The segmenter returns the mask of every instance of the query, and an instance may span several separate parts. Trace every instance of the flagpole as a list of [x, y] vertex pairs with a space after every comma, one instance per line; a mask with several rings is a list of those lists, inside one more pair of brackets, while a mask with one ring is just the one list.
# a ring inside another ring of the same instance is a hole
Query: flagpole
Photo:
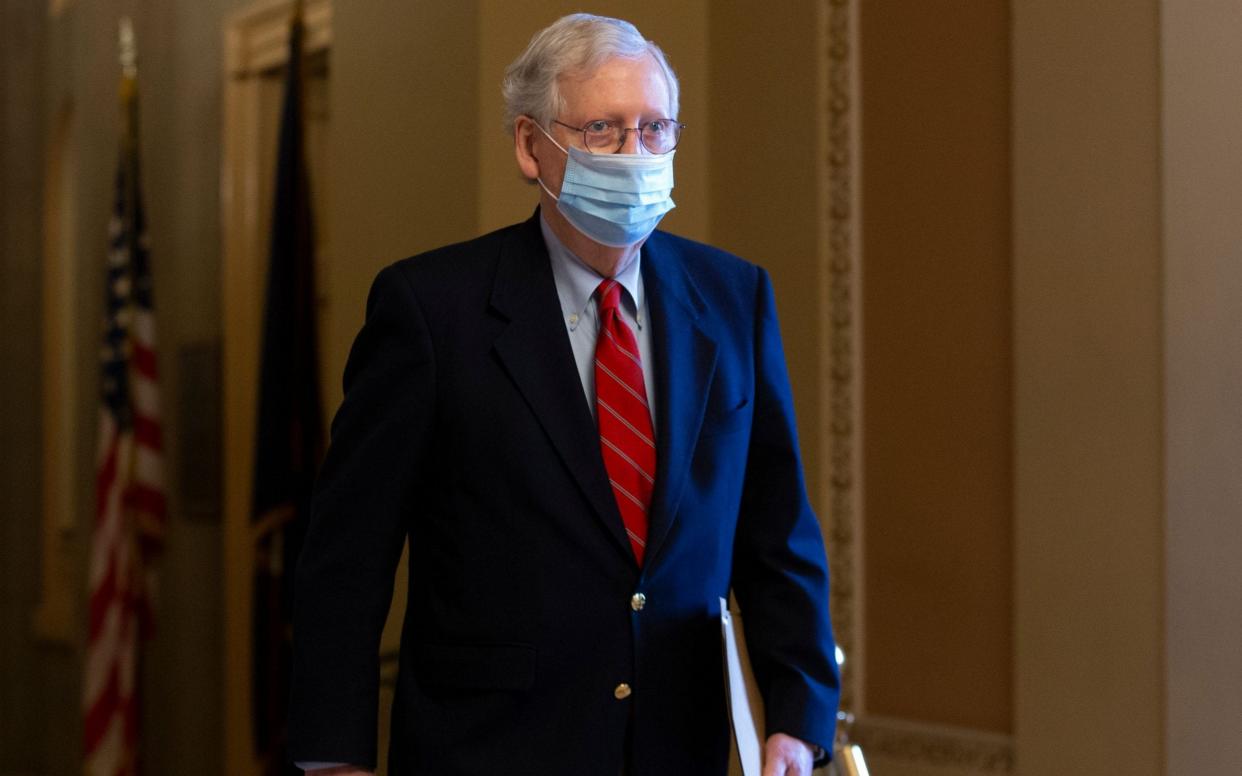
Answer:
[[119, 57], [123, 76], [130, 79], [135, 78], [137, 74], [137, 61], [135, 40], [132, 21], [129, 16], [119, 18]]
[[119, 94], [122, 110], [123, 129], [122, 138], [128, 149], [136, 140], [137, 60], [136, 41], [131, 17], [122, 16], [118, 23], [119, 59], [121, 70]]
[[[119, 94], [121, 104], [124, 177], [123, 184], [125, 191], [123, 199], [122, 230], [129, 240], [137, 241], [135, 211], [137, 198], [136, 139], [136, 98], [137, 58], [135, 37], [131, 18], [123, 15], [118, 22], [118, 46], [121, 75]], [[133, 292], [126, 295], [125, 314], [129, 322], [125, 338], [122, 344], [131, 380], [133, 380], [132, 325], [136, 313]], [[125, 460], [125, 483], [134, 482], [135, 456], [131, 453]], [[131, 536], [135, 558], [139, 551], [138, 532], [134, 531]], [[131, 286], [134, 279], [132, 260], [127, 270]], [[142, 579], [133, 579], [130, 584], [139, 585]], [[126, 508], [127, 515], [132, 520], [132, 512]], [[128, 248], [132, 252], [135, 246]]]
[[[142, 379], [135, 364], [135, 330], [139, 309], [135, 296], [139, 274], [136, 270], [137, 253], [141, 250], [138, 218], [139, 198], [137, 75], [136, 39], [131, 18], [123, 15], [118, 22], [118, 47], [121, 75], [119, 94], [121, 104], [124, 181], [125, 188], [122, 230], [130, 244], [127, 250], [131, 257], [127, 269], [131, 291], [126, 295], [125, 314], [128, 321], [122, 346], [128, 374], [128, 384], [132, 386]], [[142, 591], [143, 608], [131, 613], [133, 624], [141, 638], [150, 636], [152, 597], [154, 593], [154, 569], [148, 568], [144, 554], [144, 530], [151, 517], [124, 503], [121, 508], [125, 523], [130, 527], [127, 533], [132, 559], [128, 586], [131, 591]], [[129, 490], [138, 480], [138, 440], [131, 438], [124, 461], [123, 489]], [[136, 646], [133, 658], [136, 683], [141, 682], [141, 667], [144, 661], [143, 648]], [[142, 697], [136, 686], [134, 692], [134, 716], [140, 719]], [[137, 762], [142, 741], [137, 737], [129, 754]], [[128, 409], [133, 416], [140, 414], [131, 393]]]

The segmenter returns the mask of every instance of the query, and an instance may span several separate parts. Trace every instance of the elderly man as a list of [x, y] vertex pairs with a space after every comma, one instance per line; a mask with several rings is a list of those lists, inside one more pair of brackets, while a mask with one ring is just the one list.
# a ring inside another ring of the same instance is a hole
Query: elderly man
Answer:
[[765, 775], [806, 774], [831, 748], [838, 693], [822, 539], [807, 501], [771, 288], [765, 271], [719, 250], [653, 230], [671, 207], [673, 153], [680, 139], [677, 80], [660, 49], [623, 21], [580, 14], [563, 18], [536, 35], [507, 72], [503, 90], [518, 168], [539, 186], [540, 206], [527, 222], [391, 265], [377, 277], [345, 374], [345, 393], [314, 499], [313, 517], [298, 571], [291, 752], [300, 766], [323, 773], [365, 773], [376, 764], [377, 648], [403, 543], [410, 546], [409, 592], [392, 720], [389, 774], [634, 774], [725, 774], [728, 735], [717, 603], [732, 587], [746, 614], [749, 651], [766, 706]]

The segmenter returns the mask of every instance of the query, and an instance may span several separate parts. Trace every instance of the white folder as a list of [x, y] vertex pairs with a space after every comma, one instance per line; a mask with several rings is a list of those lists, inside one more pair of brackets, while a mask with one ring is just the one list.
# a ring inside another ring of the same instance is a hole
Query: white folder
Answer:
[[[720, 598], [721, 622], [726, 694], [735, 747], [730, 753], [730, 775], [762, 776], [764, 736], [764, 706], [750, 663], [740, 616], [737, 611], [730, 611], [727, 600]], [[839, 776], [870, 776], [860, 747], [838, 741], [834, 751], [835, 771]], [[822, 772], [833, 773], [831, 764]]]
[[750, 663], [739, 614], [729, 611], [728, 601], [721, 597], [721, 623], [726, 695], [736, 748], [735, 753], [743, 776], [761, 776], [764, 738], [764, 714], [763, 703]]

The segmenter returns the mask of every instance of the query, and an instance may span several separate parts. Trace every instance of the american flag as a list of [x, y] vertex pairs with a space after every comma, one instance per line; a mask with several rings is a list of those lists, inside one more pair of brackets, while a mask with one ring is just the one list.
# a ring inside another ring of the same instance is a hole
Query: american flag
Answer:
[[106, 312], [101, 359], [102, 377], [96, 479], [96, 515], [89, 564], [89, 627], [84, 683], [84, 771], [90, 776], [132, 776], [139, 772], [139, 641], [150, 632], [152, 582], [150, 561], [161, 544], [167, 519], [150, 266], [138, 175], [136, 87], [132, 75], [122, 80], [122, 101], [126, 126], [116, 179], [115, 204], [110, 223], [106, 287]]

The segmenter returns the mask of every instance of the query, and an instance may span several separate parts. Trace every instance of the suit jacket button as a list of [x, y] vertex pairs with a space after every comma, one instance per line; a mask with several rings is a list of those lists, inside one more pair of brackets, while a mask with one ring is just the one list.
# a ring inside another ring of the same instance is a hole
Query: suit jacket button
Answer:
[[626, 683], [619, 683], [614, 691], [614, 697], [619, 700], [623, 700], [629, 697], [632, 693], [631, 687]]
[[644, 607], [646, 603], [646, 596], [642, 593], [635, 593], [631, 598], [630, 603], [631, 609], [636, 612], [641, 611]]

